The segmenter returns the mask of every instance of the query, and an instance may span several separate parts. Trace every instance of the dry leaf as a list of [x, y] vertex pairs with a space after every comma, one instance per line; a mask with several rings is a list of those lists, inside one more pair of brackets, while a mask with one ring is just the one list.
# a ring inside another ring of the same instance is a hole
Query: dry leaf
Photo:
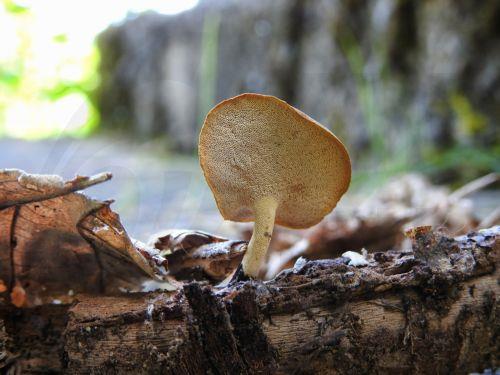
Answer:
[[149, 242], [149, 245], [161, 251], [161, 255], [165, 257], [169, 264], [169, 274], [180, 280], [206, 280], [212, 282], [216, 282], [221, 281], [227, 277], [234, 271], [241, 261], [247, 247], [247, 241], [233, 241], [204, 232], [200, 231], [186, 230], [166, 230], [152, 237]]
[[[23, 307], [54, 302], [70, 302], [77, 293], [110, 293], [118, 291], [123, 285], [140, 285], [138, 281], [156, 273], [139, 251], [132, 246], [129, 238], [115, 214], [109, 208], [109, 203], [93, 200], [75, 191], [109, 179], [110, 175], [104, 174], [89, 178], [80, 176], [66, 183], [54, 176], [30, 175], [18, 170], [0, 170], [0, 263], [0, 279], [6, 282], [7, 289], [2, 296], [19, 306], [23, 289], [26, 298], [22, 302]], [[100, 220], [107, 225], [95, 225], [89, 229], [86, 225], [94, 220]], [[88, 241], [89, 236], [95, 241]]]

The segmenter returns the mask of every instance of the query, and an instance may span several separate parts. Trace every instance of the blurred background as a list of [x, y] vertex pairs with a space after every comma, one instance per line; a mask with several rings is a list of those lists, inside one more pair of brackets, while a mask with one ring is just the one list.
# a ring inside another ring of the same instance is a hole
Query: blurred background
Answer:
[[[131, 1], [0, 0], [0, 168], [18, 168], [34, 173], [53, 173], [68, 178], [111, 170], [114, 180], [88, 190], [88, 194], [102, 199], [115, 198], [114, 207], [132, 236], [142, 239], [164, 228], [204, 229], [221, 234], [233, 234], [234, 227], [222, 221], [199, 169], [196, 149], [199, 130], [207, 111], [219, 101], [243, 92], [258, 92], [278, 96], [318, 120], [340, 137], [350, 151], [354, 169], [352, 186], [339, 208], [343, 210], [374, 193], [390, 179], [409, 172], [421, 173], [433, 183], [446, 185], [452, 190], [488, 173], [500, 171], [500, 1], [432, 0], [351, 0], [347, 1], [307, 0], [157, 0]], [[490, 215], [500, 204], [499, 184], [471, 195], [479, 217]]]

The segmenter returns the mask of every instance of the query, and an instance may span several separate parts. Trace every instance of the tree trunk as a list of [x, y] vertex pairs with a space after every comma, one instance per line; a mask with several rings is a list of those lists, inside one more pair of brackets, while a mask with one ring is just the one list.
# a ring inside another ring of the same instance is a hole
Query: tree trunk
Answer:
[[0, 335], [3, 351], [0, 367], [30, 371], [50, 370], [72, 373], [169, 373], [174, 374], [315, 373], [468, 373], [498, 366], [500, 324], [498, 294], [500, 290], [498, 272], [500, 227], [452, 239], [421, 227], [412, 232], [413, 250], [380, 252], [368, 255], [369, 266], [353, 267], [346, 258], [311, 261], [285, 271], [269, 282], [249, 281], [220, 290], [192, 282], [176, 293], [140, 293], [111, 296], [80, 296], [73, 306], [49, 305], [25, 309], [2, 308], [5, 329]]

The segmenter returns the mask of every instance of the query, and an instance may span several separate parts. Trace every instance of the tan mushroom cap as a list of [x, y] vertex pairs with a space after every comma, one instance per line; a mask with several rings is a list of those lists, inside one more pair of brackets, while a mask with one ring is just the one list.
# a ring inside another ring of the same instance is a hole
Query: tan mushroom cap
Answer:
[[214, 195], [218, 207], [224, 219], [240, 222], [254, 221], [253, 207], [255, 202], [262, 197], [273, 197], [278, 203], [276, 214], [276, 224], [292, 228], [307, 228], [321, 221], [324, 216], [332, 211], [349, 186], [351, 175], [351, 168], [349, 156], [344, 146], [336, 136], [317, 122], [280, 99], [272, 96], [247, 93], [221, 102], [208, 113], [202, 128], [199, 141], [199, 151], [200, 163], [207, 181]]

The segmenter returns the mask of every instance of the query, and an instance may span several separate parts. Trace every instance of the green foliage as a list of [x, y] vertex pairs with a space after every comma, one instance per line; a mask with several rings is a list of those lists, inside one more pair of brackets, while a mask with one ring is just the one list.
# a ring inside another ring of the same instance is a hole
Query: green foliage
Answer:
[[486, 129], [487, 121], [486, 117], [474, 109], [468, 98], [461, 94], [456, 92], [450, 96], [450, 103], [456, 118], [458, 128], [461, 134], [468, 136], [478, 133]]
[[5, 11], [12, 14], [20, 14], [25, 13], [29, 11], [29, 7], [27, 7], [16, 2], [11, 0], [4, 0], [2, 1]]
[[63, 34], [58, 34], [53, 36], [52, 40], [55, 42], [60, 43], [66, 43], [68, 40], [68, 36], [66, 34], [62, 33]]
[[210, 12], [205, 15], [203, 28], [202, 41], [202, 47], [200, 63], [200, 81], [199, 98], [198, 119], [198, 123], [203, 124], [205, 114], [215, 105], [217, 76], [218, 60], [218, 45], [219, 33], [220, 17], [218, 13]]
[[16, 90], [19, 86], [22, 80], [22, 67], [18, 66], [16, 67], [10, 68], [6, 66], [0, 66], [0, 84], [3, 89], [12, 90]]
[[433, 151], [425, 155], [424, 160], [421, 164], [417, 166], [420, 171], [438, 180], [442, 180], [443, 175], [447, 176], [458, 184], [463, 183], [492, 172], [500, 173], [500, 145], [491, 149], [461, 145], [458, 145], [450, 149], [443, 151]]
[[89, 94], [97, 85], [95, 72], [99, 58], [97, 48], [90, 42], [85, 46], [72, 29], [58, 33], [61, 27], [54, 27], [48, 30], [44, 27], [50, 20], [40, 18], [36, 11], [11, 0], [1, 0], [3, 5], [0, 9], [0, 20], [4, 41], [0, 55], [0, 135], [6, 135], [27, 138], [38, 138], [64, 135], [83, 136], [88, 134], [98, 125], [98, 112], [88, 98]]

